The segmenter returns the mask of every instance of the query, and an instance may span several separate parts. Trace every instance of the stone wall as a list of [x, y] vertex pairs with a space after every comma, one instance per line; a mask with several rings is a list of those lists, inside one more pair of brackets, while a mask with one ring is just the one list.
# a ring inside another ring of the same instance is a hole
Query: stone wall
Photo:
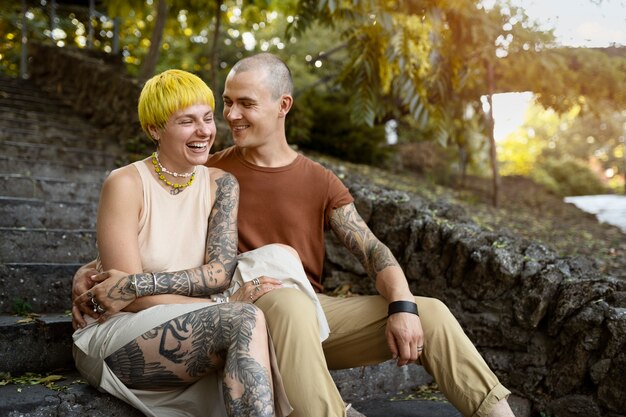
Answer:
[[[343, 175], [343, 179], [355, 197], [358, 210], [377, 236], [389, 246], [405, 270], [413, 293], [438, 298], [446, 302], [502, 381], [515, 393], [532, 401], [535, 413], [557, 417], [580, 416], [593, 417], [626, 415], [626, 285], [624, 281], [600, 274], [589, 259], [561, 257], [545, 246], [518, 238], [503, 231], [490, 232], [481, 229], [459, 208], [444, 202], [425, 200], [416, 196], [372, 186], [366, 179]], [[95, 55], [87, 56], [80, 51], [33, 45], [30, 50], [31, 77], [48, 91], [58, 94], [96, 124], [105, 127], [122, 139], [141, 135], [135, 109], [140, 86], [125, 74], [120, 64], [108, 62], [108, 57]], [[347, 284], [357, 293], [374, 293], [374, 287], [356, 260], [329, 234], [327, 238], [327, 258], [325, 264], [326, 286], [329, 291]], [[341, 167], [331, 167], [338, 173]]]
[[[590, 260], [582, 258], [563, 258], [543, 245], [515, 237], [503, 231], [489, 232], [481, 229], [459, 208], [448, 203], [424, 200], [414, 195], [379, 188], [362, 178], [346, 175], [343, 179], [355, 198], [357, 208], [374, 233], [389, 246], [403, 267], [413, 293], [438, 298], [447, 304], [503, 383], [515, 393], [532, 401], [535, 413], [553, 416], [624, 416], [626, 408], [626, 300], [626, 281], [601, 275]], [[355, 293], [374, 293], [373, 282], [366, 278], [358, 261], [329, 233], [327, 237], [327, 258], [325, 263], [326, 287], [328, 291], [348, 284]]]

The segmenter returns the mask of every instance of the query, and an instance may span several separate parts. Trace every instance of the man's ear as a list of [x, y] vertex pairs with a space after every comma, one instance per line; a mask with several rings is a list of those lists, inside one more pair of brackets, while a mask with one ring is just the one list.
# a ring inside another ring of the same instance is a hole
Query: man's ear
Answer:
[[293, 97], [290, 95], [283, 95], [280, 100], [280, 104], [279, 117], [285, 118], [287, 114], [291, 108], [293, 104]]

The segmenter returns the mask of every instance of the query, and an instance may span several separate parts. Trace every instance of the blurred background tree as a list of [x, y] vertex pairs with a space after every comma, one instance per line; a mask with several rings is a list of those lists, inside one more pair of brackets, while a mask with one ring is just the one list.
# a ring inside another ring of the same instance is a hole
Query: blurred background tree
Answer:
[[[502, 0], [487, 8], [481, 0], [356, 0], [352, 1], [314, 0], [92, 0], [92, 9], [85, 0], [0, 0], [0, 72], [14, 77], [19, 74], [21, 30], [29, 39], [67, 47], [90, 48], [120, 55], [130, 75], [142, 79], [168, 68], [182, 68], [201, 75], [220, 97], [227, 70], [241, 57], [260, 51], [274, 52], [286, 61], [294, 73], [296, 104], [288, 120], [289, 140], [305, 149], [322, 152], [350, 161], [410, 170], [450, 184], [462, 186], [467, 175], [492, 177], [496, 204], [499, 174], [513, 174], [547, 178], [557, 160], [567, 169], [586, 169], [596, 177], [624, 178], [624, 165], [626, 89], [626, 48], [559, 48], [551, 31], [543, 31], [520, 9]], [[523, 128], [501, 144], [494, 143], [491, 95], [511, 91], [534, 91], [537, 105]], [[561, 181], [553, 181], [553, 190], [560, 194], [579, 191], [559, 188]], [[617, 180], [599, 183], [601, 192]]]

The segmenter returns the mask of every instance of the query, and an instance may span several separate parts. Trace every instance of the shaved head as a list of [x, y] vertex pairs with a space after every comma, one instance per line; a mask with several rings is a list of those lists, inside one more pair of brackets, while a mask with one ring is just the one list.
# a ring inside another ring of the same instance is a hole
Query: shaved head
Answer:
[[278, 57], [270, 53], [261, 53], [243, 59], [237, 62], [231, 70], [232, 74], [249, 71], [258, 71], [263, 73], [263, 79], [261, 81], [270, 91], [273, 99], [277, 99], [283, 95], [292, 95], [293, 83], [290, 71], [286, 64]]

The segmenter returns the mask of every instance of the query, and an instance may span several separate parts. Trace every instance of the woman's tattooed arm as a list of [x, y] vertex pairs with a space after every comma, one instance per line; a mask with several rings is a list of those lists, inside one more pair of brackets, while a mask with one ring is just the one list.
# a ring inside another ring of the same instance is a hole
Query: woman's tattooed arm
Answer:
[[131, 289], [137, 297], [162, 294], [176, 294], [188, 296], [200, 297], [222, 292], [229, 286], [237, 263], [237, 216], [239, 197], [239, 184], [233, 175], [224, 172], [216, 180], [217, 187], [215, 201], [209, 217], [206, 247], [205, 264], [196, 268], [181, 271], [171, 272], [139, 273], [128, 276]]

